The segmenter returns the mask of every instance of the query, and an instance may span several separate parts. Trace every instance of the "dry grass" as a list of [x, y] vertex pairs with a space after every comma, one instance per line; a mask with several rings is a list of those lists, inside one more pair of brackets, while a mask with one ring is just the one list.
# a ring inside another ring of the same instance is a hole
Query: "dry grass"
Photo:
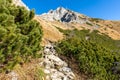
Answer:
[[75, 29], [75, 28], [80, 30], [85, 29], [92, 29], [90, 28], [94, 29], [88, 25], [85, 24], [71, 23], [66, 24], [68, 23], [62, 23], [58, 21], [51, 21], [53, 22], [44, 20], [37, 16], [36, 15], [34, 19], [38, 21], [41, 25], [43, 30], [43, 34], [44, 34], [42, 39], [42, 43], [41, 43], [44, 47], [44, 45], [49, 43], [50, 41], [55, 42], [56, 42], [63, 39], [64, 37], [63, 33], [62, 33], [55, 27], [58, 27], [65, 30], [68, 29], [70, 30]]
[[99, 29], [98, 29], [101, 33], [105, 33], [106, 34], [110, 37], [115, 40], [120, 40], [120, 21], [113, 21], [105, 20], [107, 21], [103, 20], [105, 21], [99, 21], [98, 25], [99, 23], [102, 27]]
[[[16, 73], [17, 73], [18, 77], [17, 75], [18, 80], [45, 80], [45, 74], [43, 72], [43, 68], [39, 65], [40, 61], [39, 59], [34, 59], [36, 60], [31, 60], [31, 62], [24, 64], [21, 66], [22, 65], [17, 65], [15, 66], [13, 71]], [[0, 76], [0, 80], [12, 80], [12, 76], [8, 73], [9, 74], [1, 73]]]
[[50, 42], [48, 41], [52, 41], [55, 42], [59, 40], [63, 39], [63, 34], [61, 32], [60, 33], [58, 29], [55, 28], [57, 27], [55, 27], [50, 23], [41, 19], [37, 17], [35, 17], [35, 21], [36, 19], [39, 23], [40, 22], [41, 25], [43, 29], [43, 35], [44, 33], [42, 41], [42, 45], [44, 45], [48, 43]]
[[[55, 42], [63, 39], [64, 38], [63, 34], [55, 27], [58, 27], [64, 30], [71, 30], [76, 28], [76, 29], [80, 30], [84, 29], [88, 29], [92, 31], [95, 29], [99, 31], [101, 32], [99, 33], [104, 33], [113, 39], [118, 40], [120, 40], [120, 21], [111, 21], [105, 20], [107, 21], [103, 20], [100, 20], [100, 21], [96, 23], [96, 22], [93, 22], [93, 26], [91, 26], [85, 23], [84, 24], [74, 23], [62, 23], [58, 21], [48, 21], [44, 20], [37, 16], [35, 16], [35, 19], [40, 22], [40, 23], [42, 26], [44, 35], [42, 41], [42, 45], [48, 44], [50, 40], [51, 41]], [[98, 28], [96, 28], [96, 24], [100, 27]]]

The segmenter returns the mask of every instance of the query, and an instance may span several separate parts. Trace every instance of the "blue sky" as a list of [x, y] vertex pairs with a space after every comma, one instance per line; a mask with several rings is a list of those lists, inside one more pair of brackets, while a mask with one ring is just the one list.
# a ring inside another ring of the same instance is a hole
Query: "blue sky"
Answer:
[[36, 10], [36, 14], [41, 14], [47, 12], [51, 9], [55, 9], [60, 6], [64, 7], [65, 8], [71, 9], [72, 10], [86, 15], [92, 17], [105, 19], [110, 20], [120, 20], [120, 0], [33, 0], [35, 1], [31, 0], [23, 0], [24, 3], [31, 9], [35, 8], [34, 9]]

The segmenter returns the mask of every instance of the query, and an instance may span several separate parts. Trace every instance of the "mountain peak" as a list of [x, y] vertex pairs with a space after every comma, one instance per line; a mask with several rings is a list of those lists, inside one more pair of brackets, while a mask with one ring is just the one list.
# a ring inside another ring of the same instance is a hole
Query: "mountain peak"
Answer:
[[67, 10], [63, 7], [58, 7], [57, 10]]
[[[46, 20], [53, 21], [67, 22], [67, 23], [71, 22], [84, 23], [85, 21], [88, 17], [73, 11], [68, 9], [66, 9], [62, 7], [59, 7], [55, 10], [51, 10], [47, 13], [45, 13], [39, 16]], [[87, 18], [85, 19], [83, 21], [83, 18]]]
[[59, 7], [55, 10], [61, 12], [67, 11], [68, 10], [63, 7]]

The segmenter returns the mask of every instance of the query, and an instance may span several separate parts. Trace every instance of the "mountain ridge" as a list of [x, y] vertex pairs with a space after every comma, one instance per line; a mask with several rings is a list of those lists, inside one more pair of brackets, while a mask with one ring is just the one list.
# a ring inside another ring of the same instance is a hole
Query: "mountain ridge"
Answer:
[[40, 15], [40, 17], [46, 20], [51, 21], [52, 21], [56, 20], [62, 22], [68, 22], [66, 23], [72, 22], [81, 23], [85, 23], [88, 19], [89, 17], [84, 15], [77, 12], [71, 11], [73, 10], [66, 9], [62, 7], [58, 7], [57, 9], [48, 11], [48, 13], [44, 13]]

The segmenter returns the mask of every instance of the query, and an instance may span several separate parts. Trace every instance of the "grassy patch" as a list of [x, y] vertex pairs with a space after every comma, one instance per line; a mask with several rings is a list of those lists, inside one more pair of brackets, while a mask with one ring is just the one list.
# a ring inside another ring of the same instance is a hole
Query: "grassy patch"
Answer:
[[42, 68], [37, 67], [35, 71], [35, 80], [44, 80], [45, 75]]

